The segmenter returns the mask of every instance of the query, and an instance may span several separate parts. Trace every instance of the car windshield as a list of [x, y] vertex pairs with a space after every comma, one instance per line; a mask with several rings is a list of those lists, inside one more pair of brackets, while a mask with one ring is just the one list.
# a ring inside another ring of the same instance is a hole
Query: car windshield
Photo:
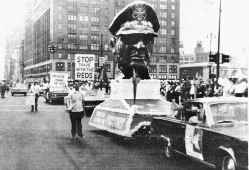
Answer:
[[16, 84], [15, 88], [24, 89], [26, 89], [28, 87], [24, 84]]
[[214, 121], [216, 123], [228, 121], [248, 121], [247, 111], [248, 105], [247, 103], [220, 103], [218, 104], [214, 104], [210, 105], [210, 106]]

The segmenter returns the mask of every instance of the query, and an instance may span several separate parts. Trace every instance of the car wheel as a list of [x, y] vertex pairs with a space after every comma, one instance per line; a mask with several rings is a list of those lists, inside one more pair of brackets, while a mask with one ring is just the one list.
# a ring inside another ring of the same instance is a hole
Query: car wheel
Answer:
[[167, 159], [169, 159], [173, 157], [173, 154], [172, 147], [167, 144], [164, 144], [163, 148], [164, 154]]
[[220, 166], [218, 166], [218, 170], [236, 170], [236, 164], [233, 158], [229, 155], [226, 155], [221, 159]]

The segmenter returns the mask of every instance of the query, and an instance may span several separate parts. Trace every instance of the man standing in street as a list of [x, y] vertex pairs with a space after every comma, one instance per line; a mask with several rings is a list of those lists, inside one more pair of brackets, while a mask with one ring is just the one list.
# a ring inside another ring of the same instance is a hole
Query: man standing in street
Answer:
[[79, 91], [79, 85], [75, 86], [75, 91], [70, 94], [69, 97], [71, 101], [70, 111], [71, 129], [72, 138], [75, 139], [76, 135], [76, 134], [80, 137], [82, 138], [83, 137], [82, 130], [82, 125], [81, 121], [84, 115], [84, 106], [83, 108], [84, 97], [82, 93], [80, 92]]
[[1, 98], [5, 98], [5, 92], [7, 88], [6, 89], [6, 85], [3, 81], [0, 85], [1, 97]]
[[35, 82], [32, 90], [34, 92], [35, 98], [35, 112], [39, 111], [38, 110], [38, 100], [40, 91], [40, 87], [37, 82]]

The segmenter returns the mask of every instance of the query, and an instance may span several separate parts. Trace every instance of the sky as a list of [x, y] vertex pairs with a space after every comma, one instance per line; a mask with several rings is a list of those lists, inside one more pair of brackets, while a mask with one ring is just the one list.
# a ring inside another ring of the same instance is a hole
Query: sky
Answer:
[[[213, 51], [217, 51], [218, 13], [219, 0], [180, 0], [180, 4], [181, 8], [180, 13], [180, 40], [183, 45], [183, 49], [180, 49], [186, 54], [192, 54], [197, 42], [201, 41], [206, 51], [210, 51], [210, 34], [213, 34], [212, 38], [211, 49]], [[249, 0], [222, 0], [221, 27], [221, 52], [232, 55], [235, 59], [235, 61], [248, 66], [249, 50], [249, 23], [247, 17], [249, 14], [248, 5], [249, 7]], [[3, 77], [3, 66], [5, 52], [4, 48], [5, 46], [5, 38], [14, 28], [19, 27], [23, 24], [25, 11], [24, 8], [24, 2], [27, 0], [0, 0], [0, 71], [0, 81]]]

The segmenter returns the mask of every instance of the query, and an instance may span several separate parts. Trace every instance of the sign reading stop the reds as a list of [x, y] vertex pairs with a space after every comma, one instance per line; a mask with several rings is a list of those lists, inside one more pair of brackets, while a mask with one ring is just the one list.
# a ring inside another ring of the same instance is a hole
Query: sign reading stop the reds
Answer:
[[94, 80], [95, 64], [95, 55], [93, 54], [75, 54], [75, 79], [77, 80], [86, 81], [90, 81]]

